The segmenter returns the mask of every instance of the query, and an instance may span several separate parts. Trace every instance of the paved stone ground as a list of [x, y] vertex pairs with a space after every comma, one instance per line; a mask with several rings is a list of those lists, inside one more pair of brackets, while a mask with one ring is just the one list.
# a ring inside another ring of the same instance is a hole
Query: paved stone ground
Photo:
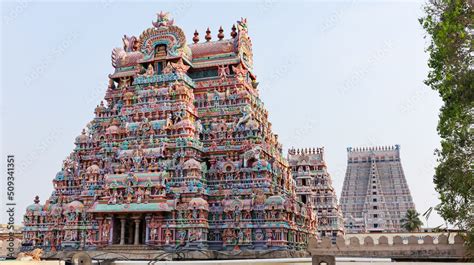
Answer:
[[[200, 265], [204, 264], [217, 265], [268, 265], [272, 264], [281, 265], [307, 265], [311, 264], [311, 258], [295, 258], [291, 259], [285, 258], [281, 259], [260, 259], [238, 260], [218, 260], [212, 261], [208, 260], [204, 261], [163, 261], [151, 263], [148, 261], [119, 261], [111, 263], [111, 265], [143, 265], [147, 264], [162, 265]], [[359, 258], [355, 259], [347, 258], [337, 258], [335, 262], [339, 265], [360, 265], [364, 264], [377, 265], [389, 265], [394, 263], [388, 260], [376, 259], [367, 259]], [[15, 265], [65, 265], [65, 261], [52, 261], [30, 262], [25, 262], [10, 260], [12, 261], [1, 261], [0, 264]], [[411, 265], [415, 264], [426, 265], [469, 265], [467, 264], [473, 265], [474, 263], [455, 263], [433, 262], [396, 262], [397, 264], [404, 265]]]
[[[87, 253], [92, 259], [117, 260], [146, 260], [150, 261], [177, 260], [229, 260], [240, 259], [238, 260], [250, 259], [259, 260], [264, 259], [287, 258], [309, 258], [309, 253], [305, 251], [276, 250], [258, 251], [251, 251], [247, 250], [237, 251], [211, 251], [207, 250], [199, 251], [178, 251], [175, 253], [166, 252], [161, 250], [155, 250], [139, 249], [121, 250], [118, 249], [114, 250], [105, 250], [87, 251]], [[46, 253], [42, 258], [49, 259], [70, 259], [78, 251], [61, 251], [63, 252], [51, 253]]]

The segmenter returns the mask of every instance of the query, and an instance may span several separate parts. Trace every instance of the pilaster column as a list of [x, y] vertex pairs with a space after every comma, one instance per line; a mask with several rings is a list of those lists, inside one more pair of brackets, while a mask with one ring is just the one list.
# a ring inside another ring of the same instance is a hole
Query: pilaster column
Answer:
[[121, 224], [120, 239], [120, 245], [124, 245], [125, 243], [125, 229], [126, 219], [123, 217], [121, 217], [120, 220]]
[[112, 215], [111, 217], [108, 217], [106, 218], [110, 220], [109, 225], [110, 223], [109, 234], [109, 240], [108, 244], [111, 245], [113, 244], [113, 233], [114, 233], [113, 229], [115, 217], [114, 219]]
[[160, 224], [158, 231], [158, 236], [159, 244], [162, 245], [162, 225]]
[[150, 226], [149, 228], [150, 222], [150, 216], [147, 216], [145, 220], [146, 220], [146, 225], [145, 240], [145, 244], [148, 244], [149, 243], [150, 231]]
[[99, 233], [98, 242], [100, 242], [100, 244], [102, 244], [102, 240], [103, 226], [103, 219], [102, 217], [98, 217], [96, 218], [98, 225], [99, 223], [99, 227], [98, 232]]
[[135, 228], [134, 241], [134, 245], [139, 245], [139, 237], [140, 235], [139, 236], [140, 221], [142, 220], [138, 219], [133, 220], [135, 221]]
[[131, 223], [129, 223], [127, 227], [128, 231], [128, 238], [126, 242], [126, 244], [133, 244], [134, 232], [134, 225], [132, 221]]

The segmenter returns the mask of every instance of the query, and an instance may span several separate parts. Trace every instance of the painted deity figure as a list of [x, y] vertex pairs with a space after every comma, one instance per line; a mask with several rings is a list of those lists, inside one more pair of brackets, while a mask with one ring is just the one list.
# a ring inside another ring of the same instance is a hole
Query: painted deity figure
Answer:
[[222, 79], [227, 79], [227, 75], [229, 74], [229, 67], [225, 65], [220, 65], [222, 66], [218, 66], [218, 76]]
[[252, 112], [250, 108], [251, 107], [246, 106], [241, 109], [242, 116], [238, 121], [235, 127], [235, 128], [239, 128], [239, 126], [245, 123], [249, 120], [250, 120], [252, 116]]
[[157, 224], [152, 223], [150, 226], [151, 226], [150, 237], [154, 242], [157, 238]]
[[144, 203], [148, 203], [149, 201], [150, 192], [149, 188], [145, 188], [144, 195]]
[[117, 202], [118, 193], [116, 189], [114, 189], [112, 194], [111, 194], [110, 198], [108, 202], [108, 204], [116, 204]]
[[199, 211], [199, 218], [206, 219], [207, 218], [205, 212], [203, 211]]
[[168, 230], [166, 230], [165, 235], [165, 244], [168, 245], [170, 244], [171, 236], [171, 232]]
[[68, 214], [67, 217], [68, 222], [71, 222], [76, 220], [76, 213], [74, 212], [72, 212]]
[[201, 122], [199, 119], [195, 122], [196, 133], [198, 136], [201, 132], [202, 134], [203, 128], [203, 127]]
[[129, 84], [131, 80], [131, 78], [129, 77], [122, 77], [121, 79], [120, 77], [119, 84], [119, 88], [126, 88]]
[[190, 230], [189, 233], [189, 242], [193, 242], [196, 241], [196, 232], [193, 228], [193, 230]]
[[180, 230], [178, 234], [179, 236], [179, 242], [180, 244], [184, 244], [186, 240], [186, 232], [185, 230], [181, 230], [181, 232]]
[[192, 213], [192, 217], [195, 221], [198, 217], [198, 209], [197, 211], [196, 207], [194, 207]]
[[93, 245], [93, 232], [92, 230], [88, 230], [87, 233], [86, 241], [88, 245]]
[[154, 71], [153, 66], [152, 64], [149, 64], [146, 71], [145, 76], [149, 77], [154, 75]]
[[136, 195], [136, 202], [138, 203], [142, 203], [144, 195], [144, 191], [143, 190], [140, 186], [137, 190]]
[[236, 204], [233, 214], [233, 218], [235, 222], [239, 222], [241, 218], [241, 211], [237, 205]]
[[275, 208], [275, 206], [273, 205], [270, 212], [269, 213], [268, 218], [272, 219], [276, 219], [277, 215]]
[[127, 195], [126, 203], [127, 202], [129, 204], [132, 202], [133, 198], [132, 192], [128, 192]]
[[237, 235], [237, 244], [240, 244], [244, 242], [244, 232], [242, 230], [238, 230]]
[[66, 242], [67, 241], [73, 241], [74, 239], [74, 232], [70, 230], [66, 230], [65, 235]]
[[163, 69], [162, 72], [164, 74], [169, 74], [173, 72], [174, 70], [174, 69], [170, 62], [169, 61]]
[[252, 241], [251, 230], [252, 229], [245, 229], [245, 242], [250, 242]]
[[165, 142], [160, 142], [158, 149], [158, 157], [165, 157], [165, 152], [166, 146], [167, 146]]
[[117, 200], [119, 204], [122, 204], [124, 202], [123, 193], [121, 190], [118, 194]]
[[230, 245], [234, 243], [236, 238], [235, 233], [231, 230], [233, 229], [226, 229], [226, 231], [224, 235], [226, 244]]
[[267, 244], [270, 245], [271, 245], [272, 237], [272, 231], [268, 229], [266, 235], [267, 233]]

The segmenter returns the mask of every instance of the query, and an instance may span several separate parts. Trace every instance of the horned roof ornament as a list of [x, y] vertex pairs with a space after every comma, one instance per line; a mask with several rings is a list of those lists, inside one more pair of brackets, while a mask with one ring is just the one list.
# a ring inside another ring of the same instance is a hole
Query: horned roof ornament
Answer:
[[244, 30], [242, 31], [248, 31], [247, 18], [241, 18], [241, 20], [239, 21], [237, 21], [238, 30], [240, 31]]
[[153, 26], [157, 28], [164, 27], [172, 26], [174, 23], [174, 19], [170, 19], [170, 16], [168, 12], [159, 11], [161, 12], [159, 13], [157, 13], [157, 18], [156, 22], [152, 22]]

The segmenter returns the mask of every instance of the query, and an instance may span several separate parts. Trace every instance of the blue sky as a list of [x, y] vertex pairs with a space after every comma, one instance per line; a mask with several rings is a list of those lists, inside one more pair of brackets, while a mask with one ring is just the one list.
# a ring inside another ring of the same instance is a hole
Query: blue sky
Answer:
[[[113, 70], [110, 59], [111, 50], [122, 45], [123, 34], [139, 36], [150, 24], [160, 10], [170, 12], [178, 26], [183, 28], [189, 43], [196, 28], [202, 35], [209, 26], [215, 40], [218, 28], [222, 25], [227, 37], [234, 22], [242, 17], [247, 17], [253, 45], [255, 72], [258, 78], [261, 96], [269, 112], [274, 131], [279, 135], [285, 149], [292, 147], [325, 147], [328, 166], [339, 197], [346, 168], [346, 147], [400, 144], [403, 167], [418, 211], [422, 212], [439, 202], [432, 181], [436, 159], [432, 151], [440, 145], [436, 127], [441, 99], [422, 83], [427, 73], [424, 33], [417, 20], [422, 14], [422, 2], [370, 2], [365, 1], [309, 2], [282, 2], [270, 0], [259, 2], [196, 2], [181, 0], [173, 2], [148, 2], [136, 3], [106, 0], [93, 2], [76, 2], [72, 3], [19, 1], [3, 2], [1, 6], [2, 25], [1, 52], [1, 141], [2, 161], [8, 153], [16, 156], [17, 223], [37, 193], [44, 202], [53, 189], [52, 181], [63, 160], [74, 148], [74, 139], [92, 118], [94, 108], [104, 96], [109, 75]], [[442, 224], [442, 218], [433, 214], [428, 222], [430, 226]], [[6, 215], [0, 214], [0, 223], [6, 222]], [[4, 173], [5, 163], [1, 162], [0, 168]], [[6, 199], [2, 188], [2, 202]]]

